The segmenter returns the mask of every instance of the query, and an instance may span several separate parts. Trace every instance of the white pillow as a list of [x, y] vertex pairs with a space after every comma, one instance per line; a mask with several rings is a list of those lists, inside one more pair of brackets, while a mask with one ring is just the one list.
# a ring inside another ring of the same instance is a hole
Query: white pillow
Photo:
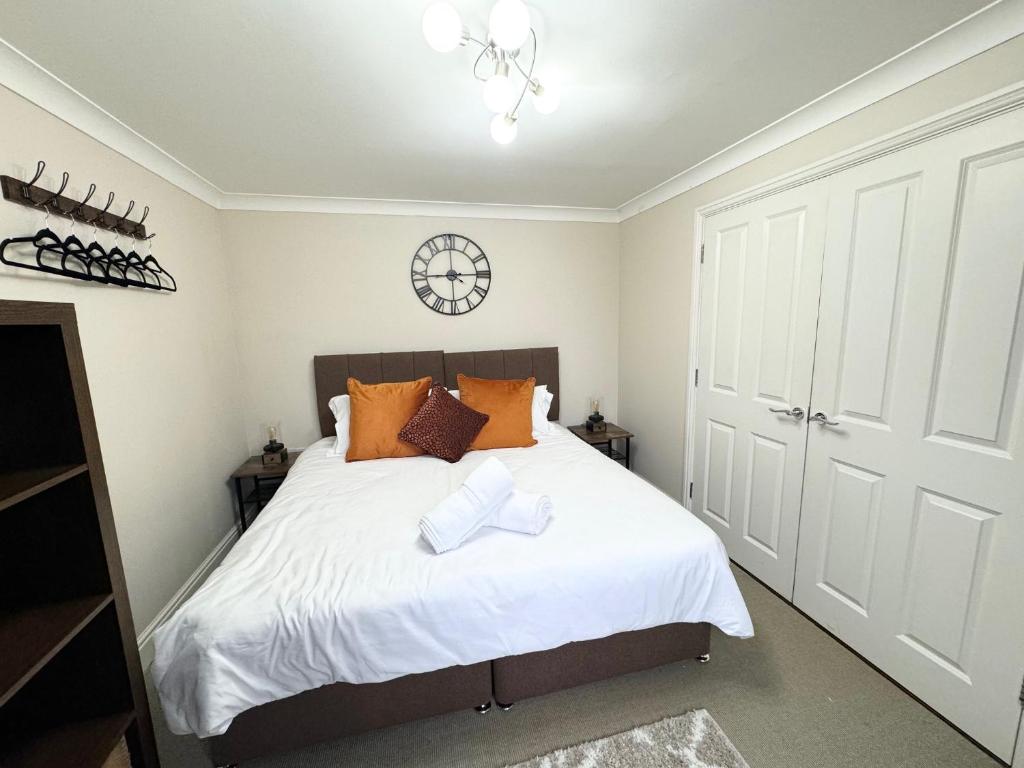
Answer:
[[332, 398], [329, 402], [329, 407], [336, 420], [336, 440], [332, 455], [345, 455], [349, 446], [350, 438], [350, 395], [340, 395]]
[[553, 401], [553, 394], [549, 392], [546, 385], [535, 386], [532, 408], [532, 430], [534, 439], [539, 435], [552, 434], [554, 431], [548, 418], [549, 409]]
[[[550, 434], [554, 432], [548, 417], [548, 413], [553, 400], [553, 394], [549, 392], [546, 385], [535, 386], [532, 407], [532, 436], [535, 438], [540, 435]], [[459, 390], [448, 390], [455, 399], [460, 400]]]

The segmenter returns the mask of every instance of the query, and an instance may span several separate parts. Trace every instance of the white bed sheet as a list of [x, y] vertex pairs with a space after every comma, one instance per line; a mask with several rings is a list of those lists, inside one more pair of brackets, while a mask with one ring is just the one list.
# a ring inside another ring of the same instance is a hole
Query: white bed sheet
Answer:
[[[270, 503], [209, 579], [156, 633], [153, 674], [171, 731], [206, 737], [223, 733], [236, 715], [249, 708], [334, 682], [377, 683], [406, 675], [554, 648], [567, 643], [676, 622], [710, 622], [731, 636], [750, 637], [754, 630], [720, 540], [709, 528], [673, 500], [557, 425], [555, 434], [541, 437], [536, 447], [471, 452], [454, 466], [429, 456], [348, 463], [330, 453], [335, 439], [327, 437], [306, 449]], [[539, 537], [484, 527], [459, 549], [437, 556], [419, 537], [417, 521], [491, 454], [507, 465], [521, 490], [550, 494], [554, 507], [552, 521]]]

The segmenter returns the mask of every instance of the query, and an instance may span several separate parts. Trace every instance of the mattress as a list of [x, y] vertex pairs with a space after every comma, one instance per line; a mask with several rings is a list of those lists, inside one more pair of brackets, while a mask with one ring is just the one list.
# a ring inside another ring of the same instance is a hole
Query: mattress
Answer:
[[[471, 452], [455, 465], [428, 456], [347, 463], [331, 453], [335, 438], [325, 438], [305, 450], [270, 503], [202, 587], [156, 632], [153, 675], [171, 731], [208, 737], [225, 732], [236, 715], [249, 708], [334, 682], [376, 683], [411, 674], [554, 648], [568, 643], [676, 622], [709, 622], [731, 636], [752, 636], [751, 620], [731, 572], [724, 547], [713, 531], [673, 500], [557, 425], [533, 447]], [[521, 490], [549, 494], [555, 509], [550, 524], [538, 537], [484, 527], [458, 549], [436, 556], [418, 535], [417, 520], [460, 484], [489, 455], [506, 463]]]

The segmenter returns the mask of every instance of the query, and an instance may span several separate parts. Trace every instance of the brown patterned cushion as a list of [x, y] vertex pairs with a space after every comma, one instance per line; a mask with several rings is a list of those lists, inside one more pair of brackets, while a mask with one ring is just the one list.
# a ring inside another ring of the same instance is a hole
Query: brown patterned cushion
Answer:
[[488, 415], [476, 411], [457, 400], [441, 385], [434, 385], [426, 401], [417, 412], [399, 432], [399, 438], [416, 446], [428, 453], [451, 463], [459, 461], [489, 419]]

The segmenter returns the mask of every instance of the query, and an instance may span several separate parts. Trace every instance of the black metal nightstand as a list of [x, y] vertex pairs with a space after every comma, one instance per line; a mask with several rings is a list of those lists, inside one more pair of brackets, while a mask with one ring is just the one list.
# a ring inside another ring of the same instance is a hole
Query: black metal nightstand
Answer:
[[[569, 427], [570, 431], [589, 444], [599, 448], [605, 445], [607, 455], [614, 460], [620, 462], [628, 469], [630, 465], [630, 441], [635, 435], [608, 421], [607, 428], [605, 432], [588, 432], [585, 425], [575, 425]], [[615, 439], [624, 441], [624, 453], [614, 450], [612, 443]]]
[[[263, 464], [261, 455], [251, 457], [230, 475], [234, 480], [240, 527], [243, 533], [248, 529], [246, 513], [247, 506], [256, 506], [254, 518], [270, 500], [302, 451], [289, 451], [288, 461], [282, 464]], [[242, 479], [253, 478], [253, 490], [247, 495], [243, 495]]]

